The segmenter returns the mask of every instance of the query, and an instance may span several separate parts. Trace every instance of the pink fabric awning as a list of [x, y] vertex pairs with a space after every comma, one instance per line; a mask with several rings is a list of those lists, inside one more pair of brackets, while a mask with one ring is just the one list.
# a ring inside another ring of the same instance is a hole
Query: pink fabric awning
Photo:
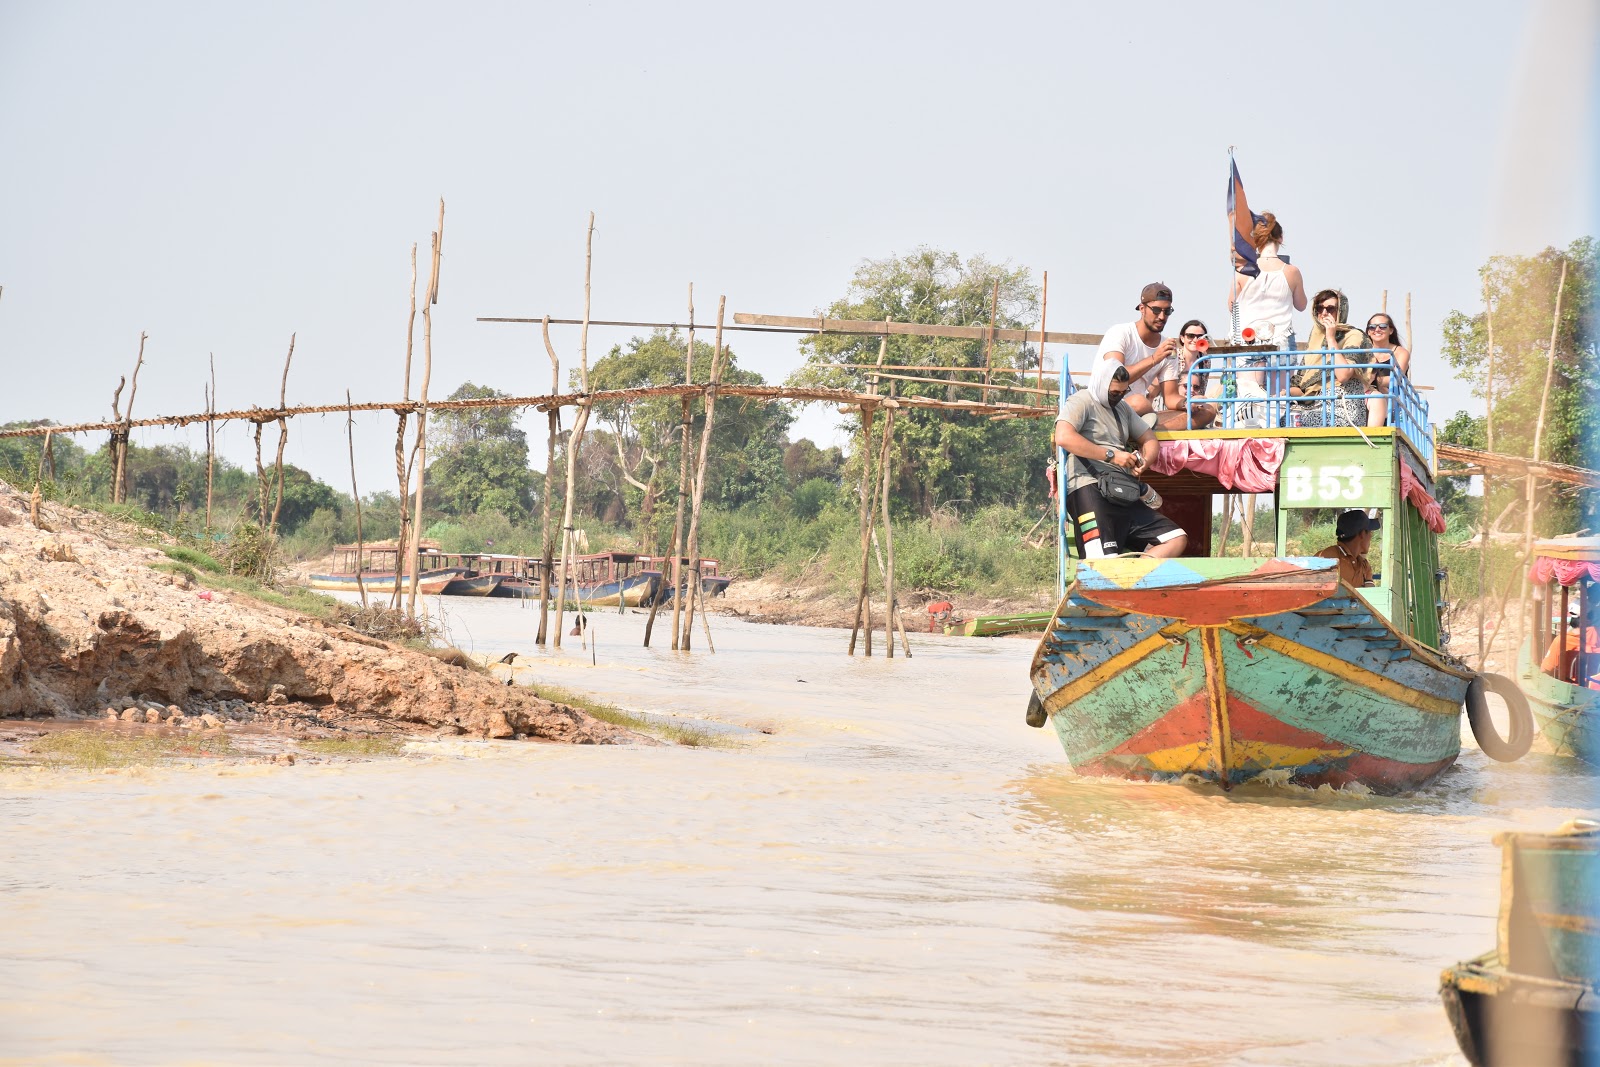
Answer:
[[1275, 489], [1278, 470], [1285, 456], [1286, 442], [1280, 438], [1240, 438], [1232, 439], [1161, 440], [1159, 455], [1152, 468], [1158, 474], [1171, 475], [1184, 470], [1215, 476], [1224, 489], [1247, 493], [1270, 493]]
[[1402, 460], [1400, 468], [1403, 497], [1417, 508], [1427, 526], [1436, 534], [1443, 534], [1446, 529], [1446, 522], [1443, 516], [1441, 507], [1413, 473], [1407, 463]]
[[1561, 586], [1573, 586], [1586, 578], [1592, 581], [1600, 581], [1600, 562], [1552, 558], [1547, 556], [1538, 556], [1529, 569], [1529, 581], [1539, 586], [1554, 578]]

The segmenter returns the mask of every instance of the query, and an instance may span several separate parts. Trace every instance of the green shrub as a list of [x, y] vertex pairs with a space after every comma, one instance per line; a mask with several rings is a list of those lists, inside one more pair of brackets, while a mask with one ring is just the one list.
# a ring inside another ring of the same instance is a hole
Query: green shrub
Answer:
[[180, 545], [178, 546], [163, 546], [161, 551], [171, 559], [188, 567], [216, 574], [224, 573], [225, 568], [219, 561], [206, 553], [190, 547]]

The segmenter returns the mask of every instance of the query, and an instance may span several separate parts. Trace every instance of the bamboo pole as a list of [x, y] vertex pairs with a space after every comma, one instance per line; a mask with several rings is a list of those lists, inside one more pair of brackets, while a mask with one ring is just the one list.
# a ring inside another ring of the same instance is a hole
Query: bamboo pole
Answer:
[[118, 430], [113, 432], [114, 476], [112, 491], [113, 503], [120, 504], [125, 501], [126, 489], [124, 482], [128, 438], [137, 386], [138, 371], [142, 366], [144, 349], [148, 334], [141, 332], [137, 358], [129, 398], [126, 418], [118, 411], [118, 402], [123, 386], [121, 379], [113, 397], [113, 415], [122, 425]]
[[432, 262], [430, 280], [423, 304], [424, 334], [424, 368], [419, 390], [419, 402], [413, 459], [415, 470], [415, 494], [413, 506], [412, 536], [409, 557], [411, 566], [407, 611], [411, 619], [416, 620], [416, 603], [420, 582], [420, 543], [427, 456], [426, 436], [428, 416], [428, 395], [431, 378], [431, 309], [437, 301], [445, 207], [445, 201], [440, 197], [437, 229], [432, 234]]
[[592, 249], [595, 215], [590, 211], [586, 239], [583, 327], [580, 336], [580, 380], [584, 399], [580, 401], [579, 408], [568, 444], [567, 455], [561, 567], [557, 584], [555, 628], [553, 636], [554, 647], [561, 648], [566, 590], [570, 572], [577, 458], [592, 406], [589, 394], [587, 355], [587, 342], [591, 305]]
[[1048, 292], [1048, 271], [1043, 271], [1043, 289], [1041, 303], [1040, 340], [1037, 361], [1037, 372], [1036, 387], [1043, 389], [1043, 377], [1045, 353], [1045, 339], [1048, 335], [1047, 326]]
[[1380, 312], [1386, 314], [1387, 314], [1387, 299], [1388, 293], [1386, 288], [1382, 292]]
[[699, 554], [699, 523], [703, 502], [709, 449], [714, 427], [714, 414], [725, 354], [722, 328], [724, 323], [726, 299], [725, 295], [719, 297], [719, 302], [710, 379], [706, 390], [704, 406], [705, 416], [695, 473], [693, 494], [686, 537], [686, 557], [689, 563], [684, 620], [681, 647], [683, 651], [690, 651], [692, 644], [692, 629], [696, 606], [701, 595], [701, 562]]
[[[870, 658], [872, 654], [872, 629], [869, 584], [869, 549], [873, 535], [872, 478], [872, 422], [876, 405], [865, 404], [861, 406], [862, 434], [859, 450], [862, 465], [859, 524], [861, 543], [861, 562], [856, 611], [847, 655], [854, 655], [857, 641], [857, 631], [861, 630], [864, 655]], [[877, 364], [881, 367], [886, 357], [887, 335], [881, 336]], [[869, 382], [869, 395], [876, 395], [880, 374], [874, 373]]]
[[362, 508], [357, 483], [353, 441], [353, 403], [349, 389], [347, 387], [347, 403], [350, 407], [347, 416], [347, 435], [352, 486], [352, 498], [354, 502], [356, 521], [356, 568], [357, 584], [363, 609], [369, 606], [367, 593], [362, 575], [364, 567], [364, 538]]
[[[402, 601], [402, 585], [400, 577], [403, 570], [402, 563], [408, 559], [408, 537], [410, 530], [410, 511], [407, 505], [410, 488], [410, 473], [405, 454], [405, 437], [408, 419], [407, 409], [398, 411], [398, 421], [395, 448], [395, 461], [398, 486], [398, 525], [396, 545], [396, 576], [390, 601], [390, 609], [398, 609]], [[408, 322], [405, 349], [403, 388], [403, 401], [408, 403], [416, 317], [417, 245], [414, 241], [410, 256], [411, 269]]]
[[206, 429], [207, 451], [207, 486], [205, 532], [208, 548], [211, 540], [213, 499], [215, 448], [215, 425], [213, 416], [215, 412], [215, 376], [214, 353], [208, 353], [210, 372], [210, 384], [207, 394], [207, 412]]
[[[1482, 506], [1478, 576], [1478, 668], [1481, 672], [1487, 653], [1485, 638], [1485, 620], [1488, 541], [1490, 529], [1489, 517], [1491, 482], [1489, 471], [1484, 469], [1481, 482]], [[1486, 273], [1483, 280], [1488, 350], [1488, 367], [1485, 386], [1486, 450], [1493, 452], [1494, 403], [1493, 399], [1495, 358], [1493, 323], [1493, 306], [1490, 299], [1489, 279]]]
[[[1555, 299], [1551, 334], [1547, 354], [1547, 365], [1530, 457], [1536, 461], [1540, 458], [1548, 401], [1554, 374], [1561, 321], [1561, 309], [1568, 264], [1563, 256], [1560, 278]], [[1521, 572], [1522, 576], [1519, 600], [1519, 627], [1516, 647], [1512, 654], [1514, 663], [1517, 652], [1525, 645], [1527, 637], [1529, 586], [1527, 574], [1532, 552], [1537, 482], [1535, 475], [1529, 472], [1525, 482], [1526, 508]]]
[[[541, 528], [540, 615], [536, 639], [536, 645], [545, 646], [547, 640], [550, 588], [554, 543], [550, 528], [555, 454], [559, 430], [560, 408], [551, 405], [547, 410], [547, 460], [544, 475]], [[549, 336], [549, 320], [547, 315], [542, 324], [542, 337], [547, 356], [552, 364], [552, 392], [560, 391], [559, 360]]]
[[[692, 417], [692, 400], [689, 394], [682, 396], [680, 430], [680, 474], [675, 512], [670, 568], [664, 568], [663, 581], [670, 579], [673, 602], [671, 649], [679, 650], [682, 602], [680, 592], [683, 588], [682, 562], [685, 510], [689, 489], [689, 446]], [[684, 384], [693, 385], [694, 319], [693, 282], [688, 285], [688, 317]], [[654, 609], [647, 623], [646, 638], [648, 642], [654, 619]]]
[[39, 457], [35, 479], [30, 496], [29, 506], [30, 520], [36, 529], [44, 529], [40, 512], [42, 500], [42, 484], [47, 456], [51, 457], [51, 465], [52, 481], [54, 477], [53, 456], [51, 452], [52, 436], [47, 431]]
[[[284, 493], [283, 468], [283, 458], [287, 434], [287, 419], [281, 413], [278, 419], [279, 433], [275, 463], [276, 479], [276, 496], [269, 531], [273, 536], [276, 532]], [[284, 367], [280, 392], [280, 413], [286, 409], [286, 384], [295, 345], [296, 335], [292, 333]]]
[[[890, 509], [892, 434], [896, 410], [890, 407], [885, 416], [879, 460], [879, 468], [881, 475], [881, 486], [879, 496], [882, 516], [886, 562], [884, 573], [886, 612], [884, 633], [886, 658], [894, 658], [894, 620], [897, 616], [894, 581], [894, 548]], [[889, 395], [893, 396], [892, 386]]]

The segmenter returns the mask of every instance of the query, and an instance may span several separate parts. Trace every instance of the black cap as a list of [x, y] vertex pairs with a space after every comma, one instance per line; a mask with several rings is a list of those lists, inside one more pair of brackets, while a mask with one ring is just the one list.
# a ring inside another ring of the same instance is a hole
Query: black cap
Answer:
[[1350, 540], [1363, 531], [1376, 531], [1381, 529], [1381, 520], [1368, 515], [1366, 511], [1357, 509], [1343, 511], [1339, 516], [1336, 525], [1336, 539], [1341, 542]]

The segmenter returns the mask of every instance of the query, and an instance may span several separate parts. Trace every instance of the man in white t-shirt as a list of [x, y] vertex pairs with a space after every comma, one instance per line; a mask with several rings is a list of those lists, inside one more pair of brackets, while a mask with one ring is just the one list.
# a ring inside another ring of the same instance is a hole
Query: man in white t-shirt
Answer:
[[1172, 292], [1164, 283], [1156, 282], [1144, 286], [1137, 309], [1141, 315], [1132, 322], [1115, 325], [1105, 330], [1096, 359], [1112, 359], [1126, 366], [1132, 382], [1125, 403], [1151, 427], [1163, 429], [1186, 429], [1187, 417], [1179, 386], [1183, 372], [1176, 338], [1161, 338], [1172, 311]]

